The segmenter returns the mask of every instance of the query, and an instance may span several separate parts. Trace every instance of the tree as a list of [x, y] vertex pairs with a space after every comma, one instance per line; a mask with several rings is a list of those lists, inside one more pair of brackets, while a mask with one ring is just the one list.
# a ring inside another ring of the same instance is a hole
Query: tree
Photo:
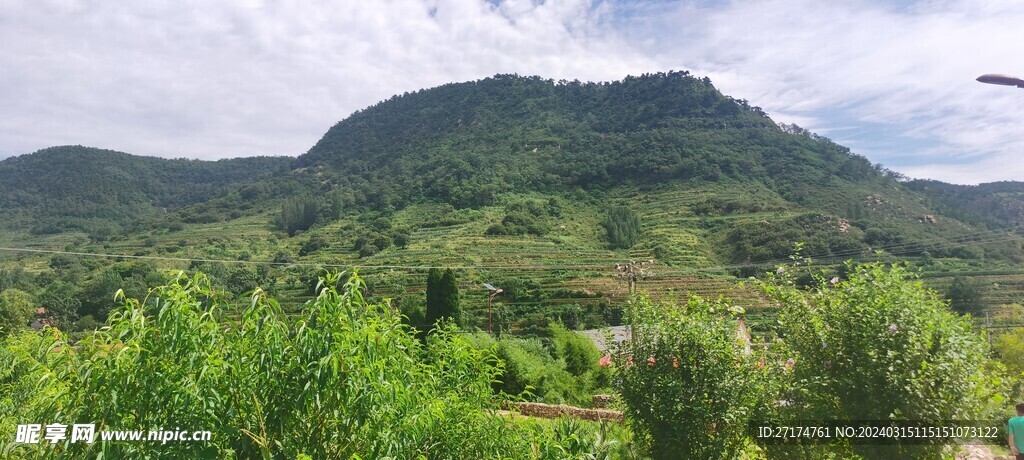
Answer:
[[641, 296], [630, 305], [630, 317], [636, 326], [633, 338], [614, 347], [614, 359], [601, 365], [614, 364], [617, 369], [615, 376], [625, 406], [625, 413], [638, 438], [648, 438], [651, 457], [657, 459], [695, 458], [710, 459], [731, 459], [743, 457], [739, 454], [748, 442], [748, 422], [758, 415], [770, 411], [781, 374], [774, 350], [749, 352], [737, 337], [738, 320], [732, 316], [739, 312], [725, 303], [693, 297], [684, 305], [656, 304]]
[[976, 284], [964, 277], [956, 276], [953, 280], [945, 296], [949, 300], [951, 309], [962, 314], [976, 314], [980, 312], [982, 307], [980, 290]]
[[428, 273], [426, 292], [426, 309], [425, 318], [427, 325], [427, 330], [432, 330], [438, 320], [442, 317], [441, 294], [441, 283], [442, 273], [440, 269], [435, 268], [431, 268]]
[[627, 249], [633, 246], [639, 238], [641, 225], [639, 215], [634, 211], [624, 206], [610, 208], [605, 224], [608, 238], [612, 246], [616, 248]]
[[[990, 365], [988, 344], [967, 319], [951, 312], [937, 295], [925, 288], [915, 276], [899, 265], [887, 266], [880, 263], [857, 265], [848, 262], [849, 273], [845, 280], [835, 282], [819, 276], [815, 286], [798, 288], [786, 271], [763, 286], [768, 297], [779, 303], [780, 334], [793, 355], [787, 366], [791, 369], [792, 381], [776, 399], [791, 402], [781, 410], [789, 420], [910, 420], [938, 424], [943, 420], [978, 420], [987, 405], [996, 401], [997, 377], [987, 374]], [[937, 458], [944, 447], [940, 444], [920, 445], [901, 441], [887, 446], [856, 445], [836, 448], [852, 448], [852, 452], [835, 452], [839, 458]], [[792, 459], [792, 452], [784, 452], [783, 457]]]
[[460, 326], [464, 326], [464, 322], [460, 304], [460, 297], [455, 272], [451, 269], [447, 269], [444, 273], [441, 279], [442, 297], [442, 302], [444, 315], [452, 319]]
[[300, 196], [284, 201], [278, 223], [280, 228], [288, 232], [289, 236], [293, 236], [299, 231], [303, 231], [308, 229], [316, 223], [320, 206], [319, 202], [314, 197], [308, 196]]
[[427, 287], [427, 295], [426, 320], [431, 329], [438, 320], [453, 321], [462, 326], [462, 317], [459, 302], [459, 295], [456, 277], [453, 270], [448, 269], [443, 272], [439, 269], [432, 268], [428, 274]]
[[16, 289], [8, 289], [0, 293], [0, 336], [6, 335], [14, 331], [27, 327], [34, 316], [34, 303], [31, 295], [23, 291]]
[[72, 286], [68, 284], [58, 281], [47, 287], [45, 291], [40, 297], [40, 304], [45, 308], [47, 317], [54, 322], [55, 327], [65, 329], [78, 320], [81, 303]]

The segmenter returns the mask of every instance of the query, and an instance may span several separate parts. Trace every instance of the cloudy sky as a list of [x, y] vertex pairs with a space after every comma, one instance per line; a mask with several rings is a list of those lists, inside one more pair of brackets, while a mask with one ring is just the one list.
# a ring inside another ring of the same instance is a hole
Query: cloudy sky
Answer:
[[709, 77], [725, 93], [764, 108], [776, 121], [793, 122], [838, 141], [870, 159], [907, 175], [964, 183], [1024, 179], [1024, 90], [974, 82], [982, 73], [1024, 74], [1022, 35], [1024, 2], [957, 0], [886, 1], [728, 0], [714, 1], [516, 0], [276, 1], [210, 1], [188, 0], [132, 2], [57, 0], [0, 0], [0, 159], [54, 145], [80, 144], [146, 155], [211, 159], [255, 155], [298, 155], [308, 150], [330, 126], [356, 110], [401, 92], [506, 73], [588, 81], [618, 80], [627, 75], [678, 69]]

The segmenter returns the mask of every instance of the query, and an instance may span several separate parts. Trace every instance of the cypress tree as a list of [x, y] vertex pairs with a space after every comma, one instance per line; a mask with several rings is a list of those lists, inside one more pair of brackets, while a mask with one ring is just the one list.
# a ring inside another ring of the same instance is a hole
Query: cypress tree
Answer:
[[441, 301], [443, 314], [456, 322], [460, 327], [464, 325], [461, 309], [457, 281], [455, 273], [452, 269], [447, 269], [444, 273], [441, 279]]
[[427, 330], [432, 330], [435, 324], [443, 315], [441, 301], [442, 295], [441, 288], [442, 272], [436, 268], [431, 268], [428, 274], [427, 280], [426, 301], [426, 308], [425, 317]]

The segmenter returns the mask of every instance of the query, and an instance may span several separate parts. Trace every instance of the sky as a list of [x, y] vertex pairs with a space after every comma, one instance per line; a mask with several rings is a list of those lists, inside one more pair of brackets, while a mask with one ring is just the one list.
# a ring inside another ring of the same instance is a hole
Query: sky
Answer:
[[986, 72], [1024, 76], [1021, 43], [1024, 1], [931, 0], [912, 1], [706, 0], [664, 1], [570, 0], [218, 1], [187, 0], [132, 2], [60, 0], [0, 1], [0, 159], [56, 145], [80, 144], [144, 155], [209, 159], [259, 155], [300, 155], [309, 149], [329, 127], [357, 110], [403, 92], [506, 73], [585, 81], [610, 81], [647, 72], [682, 70], [708, 77], [724, 93], [763, 108], [775, 121], [800, 124], [906, 176], [966, 184], [1024, 178], [1024, 89], [977, 83], [975, 79]]

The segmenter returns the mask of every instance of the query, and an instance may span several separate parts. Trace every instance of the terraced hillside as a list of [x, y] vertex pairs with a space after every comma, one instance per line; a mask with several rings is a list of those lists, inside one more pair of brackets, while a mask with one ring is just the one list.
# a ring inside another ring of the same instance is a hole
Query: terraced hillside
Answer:
[[[530, 331], [555, 318], [579, 328], [619, 323], [628, 288], [613, 266], [629, 260], [653, 260], [651, 272], [637, 284], [658, 301], [694, 295], [725, 296], [754, 313], [768, 306], [754, 288], [737, 284], [787, 261], [800, 241], [802, 255], [836, 274], [843, 259], [905, 260], [922, 267], [928, 284], [942, 290], [955, 275], [976, 277], [989, 306], [1021, 301], [1018, 265], [1024, 260], [1024, 242], [1014, 217], [1021, 195], [1014, 183], [968, 189], [939, 183], [910, 182], [833, 142], [795, 126], [775, 124], [758, 108], [719, 93], [708, 79], [674, 71], [604, 83], [558, 82], [509, 74], [400, 95], [351, 115], [330, 129], [308, 153], [297, 158], [255, 159], [212, 163], [151, 159], [92, 149], [53, 149], [0, 162], [0, 189], [11, 190], [45, 176], [44, 184], [67, 184], [60, 195], [27, 188], [0, 201], [0, 214], [14, 216], [0, 233], [0, 285], [38, 291], [55, 282], [95, 308], [118, 282], [140, 286], [161, 268], [209, 271], [221, 289], [238, 294], [260, 286], [297, 305], [309, 296], [319, 268], [359, 269], [369, 282], [373, 296], [393, 298], [399, 307], [422, 303], [426, 272], [431, 266], [456, 269], [465, 306], [479, 326], [487, 323], [485, 281], [506, 290], [495, 299], [495, 313], [506, 329]], [[604, 224], [612, 208], [625, 209], [639, 221], [637, 241], [624, 245], [613, 241]], [[121, 255], [117, 258], [92, 257], [84, 254]], [[993, 219], [975, 219], [980, 211]]]

